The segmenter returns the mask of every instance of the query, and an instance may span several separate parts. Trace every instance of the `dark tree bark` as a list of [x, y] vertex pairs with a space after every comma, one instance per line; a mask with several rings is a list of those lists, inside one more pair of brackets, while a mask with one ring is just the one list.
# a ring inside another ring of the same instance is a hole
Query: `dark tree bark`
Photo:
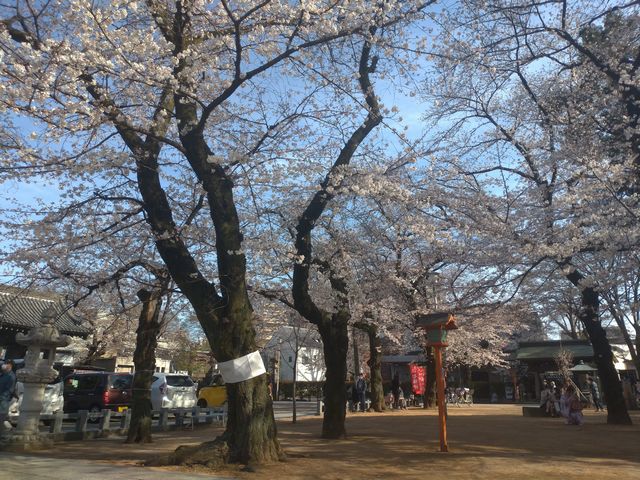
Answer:
[[[167, 99], [158, 109], [163, 112], [174, 106], [185, 156], [206, 193], [210, 216], [214, 225], [220, 293], [213, 283], [206, 280], [184, 242], [180, 230], [175, 223], [169, 202], [160, 180], [156, 141], [154, 136], [149, 136], [143, 145], [136, 144], [131, 148], [137, 155], [138, 166], [137, 173], [139, 189], [143, 197], [147, 220], [156, 237], [156, 246], [172, 277], [193, 308], [217, 360], [223, 362], [241, 357], [257, 350], [253, 324], [254, 316], [246, 285], [246, 258], [242, 249], [243, 238], [239, 219], [233, 196], [233, 183], [223, 166], [210, 164], [207, 160], [213, 154], [204, 137], [205, 122], [198, 115], [199, 109], [192, 98], [180, 93], [171, 94], [167, 90]], [[228, 420], [225, 432], [215, 440], [195, 447], [180, 447], [171, 459], [174, 463], [189, 464], [203, 464], [213, 467], [226, 463], [260, 464], [281, 460], [284, 456], [277, 438], [277, 430], [265, 374], [237, 383], [227, 383], [228, 409]], [[176, 52], [183, 52], [185, 39], [179, 28], [174, 39]], [[176, 75], [189, 64], [181, 60], [176, 67]], [[188, 22], [187, 17], [176, 19], [176, 25], [181, 22]]]
[[381, 412], [385, 410], [384, 394], [382, 382], [381, 366], [382, 360], [381, 343], [376, 325], [365, 322], [356, 322], [355, 327], [367, 333], [369, 344], [370, 357], [367, 363], [370, 369], [371, 377], [370, 376], [371, 398], [371, 408], [376, 412]]
[[[253, 325], [253, 311], [249, 300], [246, 283], [246, 259], [242, 249], [242, 237], [240, 224], [233, 198], [233, 184], [223, 167], [208, 164], [206, 160], [211, 153], [207, 146], [201, 129], [195, 129], [180, 138], [185, 150], [184, 154], [206, 191], [210, 214], [215, 228], [220, 294], [214, 284], [206, 280], [188, 249], [174, 220], [167, 195], [160, 181], [158, 156], [161, 146], [157, 139], [161, 134], [153, 132], [145, 141], [133, 131], [120, 126], [119, 131], [136, 157], [138, 187], [143, 198], [147, 221], [156, 237], [156, 247], [171, 276], [192, 306], [208, 340], [214, 355], [220, 361], [232, 360], [257, 350]], [[276, 436], [277, 432], [265, 374], [237, 384], [227, 384], [228, 404], [228, 421], [226, 430], [218, 439], [198, 447], [178, 449], [171, 460], [175, 463], [194, 464], [205, 464], [212, 467], [229, 462], [254, 464], [281, 460], [284, 456]], [[175, 102], [180, 129], [196, 123], [197, 108], [189, 98], [178, 95], [174, 98], [168, 88], [156, 111], [156, 124], [161, 128], [164, 111], [171, 111]]]
[[425, 347], [426, 373], [426, 377], [424, 399], [424, 409], [435, 407], [436, 403], [435, 387], [436, 383], [436, 372], [435, 363], [433, 355], [433, 347]]
[[346, 436], [345, 422], [346, 414], [346, 387], [348, 343], [348, 315], [338, 315], [331, 321], [318, 326], [322, 340], [326, 366], [326, 379], [324, 388], [325, 408], [322, 429], [322, 437], [330, 439], [342, 438]]
[[567, 275], [567, 279], [580, 290], [582, 308], [579, 315], [593, 348], [595, 361], [602, 386], [607, 408], [607, 424], [632, 424], [631, 419], [628, 413], [622, 390], [622, 385], [615, 369], [613, 354], [604, 329], [601, 324], [599, 317], [600, 300], [598, 292], [591, 287], [585, 287], [580, 284], [584, 277], [579, 271], [575, 270]]
[[[334, 195], [328, 189], [332, 175], [342, 167], [349, 164], [358, 147], [382, 120], [378, 101], [368, 75], [373, 72], [375, 61], [369, 62], [371, 47], [370, 41], [365, 41], [362, 48], [359, 64], [359, 83], [368, 108], [368, 113], [363, 123], [355, 130], [347, 141], [315, 194], [300, 217], [296, 229], [295, 247], [297, 255], [301, 260], [294, 265], [292, 291], [295, 309], [306, 320], [318, 326], [323, 343], [326, 366], [325, 399], [325, 411], [322, 429], [322, 437], [331, 439], [342, 438], [347, 435], [344, 423], [346, 416], [346, 389], [345, 384], [347, 376], [348, 326], [350, 315], [348, 299], [348, 287], [345, 281], [334, 273], [330, 265], [313, 257], [311, 235], [317, 221]], [[334, 313], [323, 311], [313, 301], [309, 293], [309, 282], [311, 263], [319, 264], [329, 276], [332, 289], [339, 302], [338, 311]], [[375, 36], [376, 28], [371, 26], [370, 31], [371, 36]]]
[[142, 289], [136, 293], [142, 304], [142, 311], [140, 312], [136, 334], [136, 346], [133, 357], [135, 369], [135, 374], [133, 382], [132, 413], [131, 421], [127, 436], [126, 443], [148, 443], [152, 442], [151, 427], [152, 418], [151, 391], [151, 386], [156, 363], [155, 352], [157, 345], [157, 340], [161, 327], [159, 316], [161, 310], [163, 290], [157, 289], [150, 291]]

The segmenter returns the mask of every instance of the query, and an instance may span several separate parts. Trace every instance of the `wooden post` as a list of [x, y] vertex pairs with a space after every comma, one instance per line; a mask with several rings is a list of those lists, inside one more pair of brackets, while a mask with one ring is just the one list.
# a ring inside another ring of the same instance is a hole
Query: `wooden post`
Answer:
[[442, 452], [448, 452], [447, 433], [446, 428], [445, 395], [445, 390], [442, 365], [442, 359], [441, 346], [437, 345], [434, 348], [434, 354], [435, 358], [438, 404], [439, 416], [440, 450]]

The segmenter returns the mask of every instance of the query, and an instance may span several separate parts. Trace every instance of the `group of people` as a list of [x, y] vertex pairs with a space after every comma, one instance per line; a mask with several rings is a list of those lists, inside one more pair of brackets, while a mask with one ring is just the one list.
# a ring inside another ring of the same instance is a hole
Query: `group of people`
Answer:
[[[583, 403], [580, 398], [580, 393], [573, 382], [568, 382], [562, 388], [557, 389], [554, 381], [549, 382], [545, 381], [543, 387], [540, 406], [548, 415], [564, 417], [568, 425], [582, 425], [583, 421]], [[591, 377], [587, 377], [587, 383], [590, 391], [591, 401], [597, 411], [604, 411], [600, 398], [599, 391], [596, 381]]]
[[394, 395], [393, 391], [389, 391], [385, 397], [385, 407], [391, 409], [407, 409], [408, 404], [406, 397], [405, 399], [403, 388], [399, 387], [395, 395]]
[[[364, 375], [360, 373], [355, 381], [347, 385], [347, 393], [349, 401], [349, 411], [354, 412], [360, 411], [363, 412], [367, 410], [366, 397], [366, 393], [368, 389], [368, 385]], [[408, 408], [408, 402], [400, 383], [397, 371], [392, 380], [391, 389], [385, 396], [384, 400], [387, 408], [404, 409]]]
[[393, 376], [391, 386], [391, 390], [388, 395], [385, 399], [386, 404], [388, 399], [388, 404], [390, 408], [401, 409], [407, 409], [407, 404], [403, 389], [400, 384], [399, 373], [396, 371]]

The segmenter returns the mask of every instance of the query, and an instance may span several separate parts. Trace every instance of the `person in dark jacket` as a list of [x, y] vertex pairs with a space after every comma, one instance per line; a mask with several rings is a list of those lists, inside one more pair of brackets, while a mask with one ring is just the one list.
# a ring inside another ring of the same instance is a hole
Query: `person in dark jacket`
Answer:
[[396, 370], [392, 379], [391, 391], [392, 391], [394, 402], [393, 408], [398, 409], [399, 407], [399, 399], [400, 385], [399, 374]]
[[365, 397], [367, 385], [362, 371], [358, 376], [356, 383], [356, 390], [358, 398], [358, 401], [360, 405], [360, 411], [366, 411], [366, 399]]
[[16, 376], [13, 370], [14, 366], [13, 362], [9, 360], [2, 365], [2, 375], [0, 375], [0, 433], [3, 432], [8, 415], [9, 408], [13, 395], [14, 397], [16, 382]]
[[351, 375], [346, 386], [346, 395], [348, 403], [348, 411], [353, 413], [356, 409], [357, 403], [357, 398], [355, 380]]

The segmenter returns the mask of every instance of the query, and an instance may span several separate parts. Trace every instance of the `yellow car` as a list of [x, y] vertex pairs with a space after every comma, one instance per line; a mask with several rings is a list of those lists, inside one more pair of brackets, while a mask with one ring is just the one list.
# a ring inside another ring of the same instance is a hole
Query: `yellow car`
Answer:
[[218, 386], [207, 386], [201, 388], [198, 397], [197, 406], [205, 408], [208, 407], [218, 407], [226, 404], [227, 400], [227, 395], [226, 388], [223, 384]]

